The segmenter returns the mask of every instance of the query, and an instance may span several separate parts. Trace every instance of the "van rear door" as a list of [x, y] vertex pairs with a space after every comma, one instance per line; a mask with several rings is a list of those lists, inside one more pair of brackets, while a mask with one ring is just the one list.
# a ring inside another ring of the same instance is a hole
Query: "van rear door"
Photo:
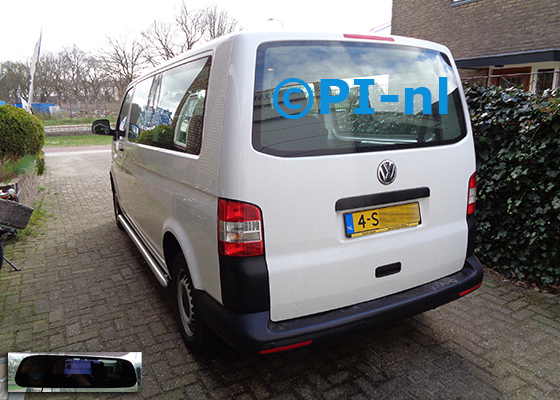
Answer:
[[340, 308], [382, 297], [424, 284], [460, 270], [465, 262], [468, 233], [466, 218], [469, 179], [475, 170], [474, 148], [458, 75], [445, 48], [373, 41], [303, 41], [265, 42], [258, 47], [255, 80], [251, 162], [259, 166], [245, 172], [247, 181], [259, 182], [263, 185], [244, 185], [245, 200], [258, 205], [262, 210], [265, 253], [269, 276], [272, 321], [280, 321]]

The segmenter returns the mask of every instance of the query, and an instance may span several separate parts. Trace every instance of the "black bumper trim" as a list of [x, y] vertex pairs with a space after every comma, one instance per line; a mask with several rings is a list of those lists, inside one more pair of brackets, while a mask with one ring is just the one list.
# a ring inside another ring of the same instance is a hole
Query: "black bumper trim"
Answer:
[[225, 307], [233, 311], [240, 313], [252, 313], [269, 310], [270, 304], [268, 270], [264, 256], [242, 257], [231, 257], [219, 255], [220, 269], [220, 279], [222, 294], [222, 301]]
[[198, 291], [198, 298], [206, 324], [235, 349], [247, 355], [257, 354], [261, 351], [311, 340], [315, 343], [334, 339], [363, 331], [381, 327], [432, 309], [459, 298], [461, 293], [480, 284], [483, 278], [483, 267], [474, 255], [466, 259], [464, 266], [459, 272], [421, 286], [378, 299], [331, 311], [280, 322], [271, 322], [268, 311], [244, 314], [234, 312], [225, 308], [205, 292]]
[[430, 189], [427, 187], [422, 187], [418, 188], [401, 190], [390, 192], [378, 193], [340, 199], [335, 202], [335, 211], [344, 211], [352, 209], [362, 208], [398, 202], [430, 197]]

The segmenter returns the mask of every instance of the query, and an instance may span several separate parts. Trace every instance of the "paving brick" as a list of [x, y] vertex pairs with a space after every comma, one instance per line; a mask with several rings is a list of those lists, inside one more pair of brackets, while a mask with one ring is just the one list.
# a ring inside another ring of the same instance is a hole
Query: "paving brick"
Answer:
[[[210, 357], [192, 356], [186, 350], [175, 322], [168, 294], [158, 283], [126, 234], [117, 229], [114, 223], [108, 174], [110, 155], [106, 152], [85, 155], [47, 156], [47, 175], [40, 178], [40, 185], [48, 188], [41, 193], [48, 217], [39, 236], [6, 248], [6, 255], [24, 270], [13, 272], [5, 268], [0, 271], [0, 357], [10, 351], [141, 351], [143, 355], [143, 390], [139, 395], [109, 394], [55, 396], [62, 399], [258, 399], [458, 399], [525, 399], [560, 398], [560, 297], [514, 287], [489, 273], [480, 289], [464, 298], [389, 327], [330, 343], [266, 357], [243, 357], [219, 341]], [[25, 399], [43, 399], [39, 394], [27, 394]]]

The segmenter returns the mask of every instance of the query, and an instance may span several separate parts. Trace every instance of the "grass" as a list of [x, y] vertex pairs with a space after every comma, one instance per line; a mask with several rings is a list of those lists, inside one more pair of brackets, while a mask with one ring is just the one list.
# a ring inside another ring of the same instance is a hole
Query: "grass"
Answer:
[[35, 156], [28, 155], [18, 159], [10, 158], [6, 158], [0, 161], [0, 182], [7, 182], [19, 175], [32, 172], [35, 168]]
[[[46, 211], [43, 206], [43, 197], [41, 197], [34, 202], [33, 206], [34, 210], [31, 216], [27, 225], [23, 230], [19, 230], [16, 235], [15, 240], [17, 241], [26, 239], [30, 237], [36, 237], [41, 234], [40, 229], [44, 221], [48, 217], [52, 217], [52, 215], [47, 215]], [[40, 187], [39, 190], [40, 191], [44, 190], [44, 187]]]
[[87, 135], [67, 136], [49, 137], [45, 138], [45, 143], [44, 147], [48, 148], [57, 147], [82, 146], [102, 145], [106, 145], [111, 144], [112, 140], [113, 140], [112, 136], [96, 135], [91, 134]]

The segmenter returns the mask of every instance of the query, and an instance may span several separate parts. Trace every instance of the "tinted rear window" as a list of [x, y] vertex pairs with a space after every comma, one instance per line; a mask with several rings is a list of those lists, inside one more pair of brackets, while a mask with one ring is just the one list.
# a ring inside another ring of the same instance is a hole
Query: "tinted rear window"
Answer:
[[352, 153], [402, 148], [433, 146], [456, 142], [467, 134], [459, 91], [459, 86], [449, 61], [445, 55], [437, 51], [421, 48], [388, 44], [322, 41], [287, 41], [261, 44], [257, 51], [253, 123], [253, 146], [258, 151], [276, 156], [289, 157]]

